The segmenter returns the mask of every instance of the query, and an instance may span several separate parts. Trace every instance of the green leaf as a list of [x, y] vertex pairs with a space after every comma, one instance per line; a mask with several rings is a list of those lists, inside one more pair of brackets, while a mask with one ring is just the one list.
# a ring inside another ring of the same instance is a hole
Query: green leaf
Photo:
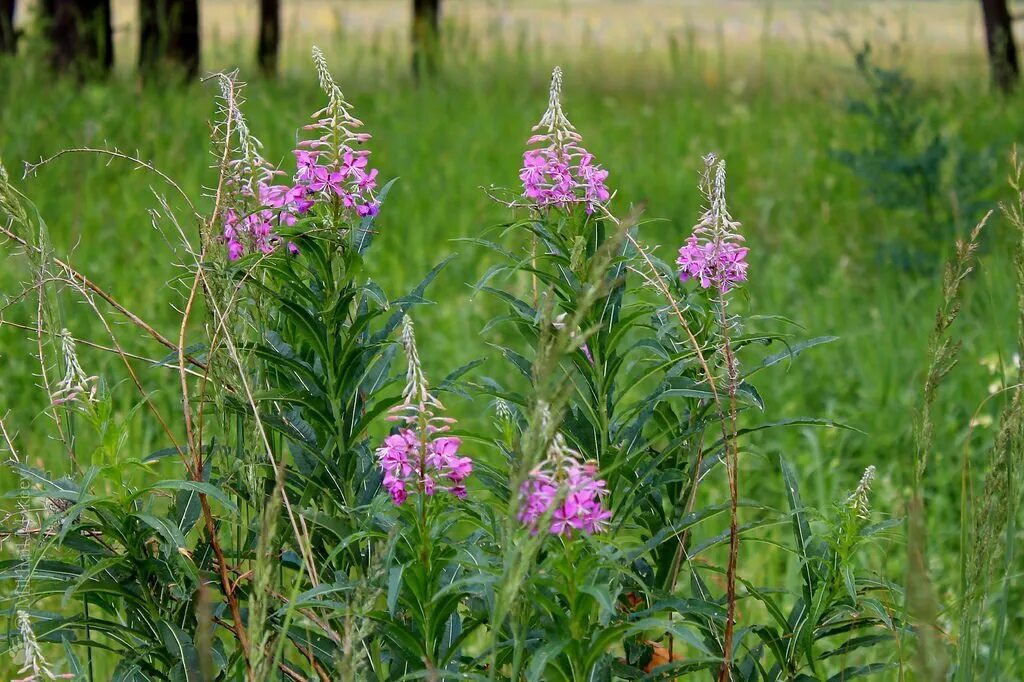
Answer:
[[774, 365], [786, 359], [790, 359], [794, 358], [803, 351], [818, 345], [830, 343], [839, 339], [837, 336], [821, 336], [788, 346], [786, 351], [774, 354], [765, 358], [757, 365], [744, 374], [742, 378], [746, 378], [766, 368]]
[[180, 457], [184, 454], [178, 447], [167, 447], [153, 452], [145, 456], [141, 461], [144, 464], [152, 464], [157, 462], [162, 459], [173, 456]]
[[[361, 255], [365, 253], [369, 248], [373, 240], [374, 234], [373, 228], [377, 215], [373, 214], [363, 217], [354, 235], [354, 245], [357, 253]], [[376, 199], [379, 205], [383, 203], [387, 196], [391, 188], [398, 179], [397, 177], [388, 181], [380, 190], [377, 194]]]
[[532, 379], [532, 363], [526, 358], [512, 349], [502, 346], [491, 344], [494, 348], [500, 351], [505, 358], [527, 379]]
[[391, 568], [389, 575], [387, 598], [387, 607], [389, 615], [394, 616], [397, 602], [402, 586], [402, 577], [404, 570], [404, 564]]
[[[790, 426], [815, 426], [827, 428], [836, 428], [863, 434], [864, 432], [852, 426], [829, 419], [803, 417], [780, 420], [762, 424], [757, 426], [738, 429], [735, 438], [759, 431]], [[713, 468], [721, 462], [724, 452], [720, 450], [724, 441], [720, 438], [707, 448], [708, 452], [717, 453], [713, 456], [706, 457], [701, 467], [700, 474], [701, 479]]]
[[481, 288], [481, 290], [491, 294], [505, 302], [523, 319], [530, 321], [535, 321], [538, 317], [537, 312], [533, 307], [520, 299], [505, 291], [487, 286]]
[[370, 343], [379, 343], [387, 339], [400, 323], [402, 319], [413, 304], [423, 302], [423, 296], [427, 288], [447, 264], [454, 258], [456, 254], [451, 254], [431, 269], [421, 282], [405, 297], [394, 302], [391, 307], [395, 310], [389, 318], [383, 328], [373, 335]]
[[755, 386], [745, 381], [739, 384], [736, 389], [737, 397], [742, 402], [755, 405], [762, 411], [766, 408], [763, 399], [760, 395]]
[[77, 656], [70, 642], [66, 638], [62, 643], [69, 669], [74, 676], [74, 680], [81, 680], [85, 679], [85, 673]]
[[453, 391], [455, 387], [455, 383], [464, 375], [486, 362], [486, 358], [479, 358], [463, 365], [459, 367], [447, 375], [438, 385], [437, 391]]
[[526, 672], [526, 679], [532, 682], [539, 682], [543, 680], [548, 679], [545, 675], [545, 669], [550, 661], [558, 657], [565, 647], [568, 641], [565, 637], [558, 637], [549, 640], [540, 647], [531, 652], [530, 659], [530, 664]]
[[154, 490], [187, 490], [203, 494], [218, 501], [233, 514], [238, 512], [237, 506], [222, 490], [207, 482], [171, 479], [156, 483], [140, 490], [132, 496], [132, 500], [136, 499], [147, 492]]
[[198, 491], [194, 490], [181, 490], [176, 493], [174, 505], [172, 511], [172, 521], [182, 534], [186, 534], [193, 528], [201, 513], [201, 505]]
[[380, 617], [376, 618], [381, 622], [384, 635], [409, 661], [420, 662], [424, 654], [423, 644], [409, 629], [406, 625], [394, 623], [389, 616], [386, 620]]
[[[81, 574], [64, 592], [61, 603], [62, 608], [66, 608], [71, 599], [74, 595], [84, 584], [95, 576], [108, 570], [122, 563], [123, 557], [117, 556], [103, 559], [83, 570]], [[110, 576], [116, 580], [115, 575]]]
[[139, 663], [130, 660], [124, 659], [116, 667], [111, 678], [112, 682], [151, 682], [150, 678], [144, 673]]
[[279, 609], [275, 615], [282, 616], [290, 610], [310, 607], [344, 609], [345, 603], [337, 600], [327, 600], [320, 598], [326, 595], [348, 592], [354, 588], [351, 584], [343, 583], [330, 583], [317, 586], [300, 594]]
[[329, 358], [328, 351], [329, 342], [326, 336], [326, 331], [321, 323], [307, 310], [290, 299], [279, 296], [278, 303], [281, 312], [293, 326], [297, 334], [306, 341], [316, 354], [321, 358]]
[[[300, 646], [313, 652], [314, 656], [322, 661], [332, 661], [337, 653], [337, 649], [335, 643], [326, 637], [320, 636], [315, 632], [292, 623], [285, 632], [288, 638]], [[280, 630], [284, 628], [276, 628]]]
[[188, 682], [203, 682], [198, 654], [189, 635], [176, 626], [165, 621], [157, 621], [157, 628], [164, 645], [172, 660], [178, 663], [171, 669], [171, 682], [183, 681]]
[[[710, 401], [715, 401], [716, 393], [709, 388], [706, 381], [697, 382], [688, 377], [673, 377], [667, 380], [668, 387], [656, 396], [654, 400], [659, 401], [667, 399], [680, 397], [693, 398]], [[739, 403], [753, 405], [763, 410], [764, 406], [762, 398], [751, 384], [742, 383], [737, 387], [736, 396]], [[723, 388], [717, 388], [717, 399], [724, 405], [728, 400], [728, 395]]]
[[793, 534], [798, 554], [801, 560], [801, 572], [803, 579], [803, 595], [806, 604], [811, 605], [816, 583], [808, 552], [811, 536], [810, 527], [805, 515], [805, 508], [801, 499], [798, 482], [790, 466], [783, 456], [779, 455], [779, 465], [783, 478], [788, 505], [793, 515]]
[[16, 471], [25, 480], [41, 487], [45, 496], [76, 501], [80, 494], [78, 489], [64, 478], [57, 481], [52, 481], [43, 472], [12, 460], [7, 462], [8, 466]]
[[828, 682], [845, 682], [856, 677], [874, 674], [885, 670], [895, 666], [891, 663], [872, 663], [867, 665], [851, 666], [846, 668], [828, 678]]
[[155, 530], [168, 542], [176, 549], [185, 548], [186, 544], [185, 538], [179, 528], [173, 521], [146, 513], [136, 512], [131, 515], [136, 517]]
[[[179, 363], [179, 351], [176, 349], [158, 361], [151, 363], [151, 367], [155, 368], [172, 365], [177, 366]], [[195, 355], [207, 349], [206, 343], [196, 343], [186, 347], [184, 351], [184, 356], [203, 362], [204, 357]]]
[[822, 654], [817, 658], [824, 659], [835, 656], [842, 655], [861, 648], [868, 648], [880, 644], [885, 644], [893, 641], [893, 637], [888, 633], [883, 634], [867, 635], [852, 638], [846, 641], [838, 647]]
[[616, 611], [616, 604], [609, 585], [584, 585], [579, 588], [580, 592], [587, 594], [594, 598], [600, 608], [600, 616], [599, 620], [602, 625], [607, 625], [611, 617]]

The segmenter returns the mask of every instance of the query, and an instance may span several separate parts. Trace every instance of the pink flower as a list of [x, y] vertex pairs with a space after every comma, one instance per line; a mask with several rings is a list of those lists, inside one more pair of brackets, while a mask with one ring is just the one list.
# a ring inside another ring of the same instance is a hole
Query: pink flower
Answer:
[[329, 184], [330, 178], [330, 169], [324, 166], [315, 166], [310, 169], [310, 178], [307, 185], [308, 190], [315, 193], [323, 190]]
[[[377, 186], [378, 169], [367, 169], [369, 152], [352, 150], [345, 144], [334, 160], [321, 164], [316, 160], [328, 156], [324, 151], [311, 152], [301, 149], [295, 150], [297, 169], [294, 179], [296, 184], [285, 198], [285, 205], [291, 214], [302, 215], [312, 208], [316, 196], [327, 191], [340, 198], [343, 207], [352, 210], [357, 218], [377, 215], [378, 203], [373, 197], [373, 191]], [[301, 143], [308, 146], [315, 143], [321, 146], [326, 145], [326, 141], [310, 141]]]
[[340, 167], [340, 171], [344, 177], [351, 175], [355, 175], [357, 179], [363, 175], [362, 169], [366, 167], [368, 162], [366, 155], [363, 153], [355, 153], [350, 150], [344, 153]]
[[378, 173], [377, 169], [372, 169], [367, 173], [365, 173], [360, 176], [357, 184], [360, 191], [364, 192], [372, 190], [376, 188], [377, 184], [375, 179]]
[[605, 183], [609, 173], [594, 162], [594, 156], [582, 146], [582, 138], [565, 116], [561, 107], [561, 70], [557, 68], [553, 71], [548, 110], [533, 131], [544, 131], [533, 135], [527, 141], [527, 146], [542, 145], [541, 147], [525, 151], [519, 175], [523, 188], [522, 196], [536, 209], [566, 208], [583, 203], [588, 214], [595, 212], [599, 206], [610, 199], [611, 194]]
[[603, 499], [607, 494], [606, 482], [599, 479], [596, 464], [579, 462], [577, 453], [565, 446], [563, 438], [558, 434], [549, 452], [548, 459], [532, 472], [520, 490], [521, 502], [519, 520], [535, 534], [539, 531], [539, 522], [546, 514], [550, 514], [549, 532], [554, 535], [570, 537], [576, 532], [591, 534], [605, 530], [612, 513], [603, 507]]
[[[458, 455], [462, 442], [458, 437], [446, 435], [455, 421], [438, 413], [444, 409], [440, 402], [429, 393], [419, 362], [410, 321], [407, 317], [403, 330], [403, 341], [410, 364], [409, 381], [403, 394], [404, 402], [392, 409], [390, 420], [404, 422], [404, 426], [385, 438], [383, 443], [376, 451], [377, 461], [384, 475], [382, 485], [391, 494], [393, 502], [398, 506], [405, 501], [409, 488], [432, 497], [439, 489], [462, 499], [468, 494], [464, 482], [473, 471], [472, 459]], [[399, 488], [400, 483], [402, 494], [397, 496], [393, 492]]]
[[725, 165], [712, 154], [705, 158], [706, 167], [701, 186], [711, 207], [702, 216], [684, 245], [680, 248], [677, 260], [680, 280], [684, 282], [695, 278], [703, 289], [714, 287], [724, 294], [748, 278], [746, 257], [749, 250], [741, 245], [743, 238], [738, 231], [739, 223], [733, 220], [725, 205]]
[[[437, 491], [437, 478], [445, 478], [454, 485], [443, 489], [461, 499], [465, 497], [466, 491], [463, 481], [472, 473], [472, 459], [458, 456], [461, 439], [451, 436], [422, 439], [415, 430], [404, 428], [384, 439], [384, 443], [376, 452], [378, 463], [384, 473], [383, 487], [390, 492], [396, 505], [400, 505], [407, 497], [407, 490], [411, 484], [430, 497]], [[394, 492], [400, 486], [402, 493], [397, 499]]]
[[547, 160], [543, 152], [528, 150], [523, 154], [524, 164], [519, 176], [525, 187], [537, 187], [544, 179], [548, 164]]
[[456, 437], [441, 437], [434, 440], [430, 445], [430, 453], [428, 460], [434, 468], [443, 473], [452, 483], [460, 483], [472, 473], [472, 460], [467, 457], [458, 457], [458, 450], [461, 445], [461, 440]]
[[226, 241], [234, 240], [237, 234], [238, 218], [237, 214], [233, 209], [228, 209], [224, 211], [223, 224], [223, 235]]
[[269, 186], [262, 183], [259, 187], [259, 200], [262, 205], [273, 208], [279, 208], [285, 205], [290, 187], [282, 185]]
[[[290, 184], [272, 184], [277, 176], [288, 175], [269, 166], [261, 156], [249, 150], [240, 158], [229, 160], [232, 172], [228, 182], [232, 189], [231, 206], [223, 215], [222, 237], [229, 259], [236, 260], [250, 253], [270, 253], [283, 245], [293, 255], [298, 253], [297, 247], [275, 233], [275, 227], [296, 225], [299, 218], [313, 210], [317, 202], [329, 203], [334, 210], [339, 204], [345, 209], [344, 216], [349, 225], [357, 223], [360, 218], [377, 214], [379, 203], [373, 192], [377, 187], [377, 170], [368, 168], [369, 150], [352, 148], [370, 140], [370, 134], [358, 130], [363, 124], [350, 113], [349, 105], [339, 98], [332, 80], [322, 78], [321, 82], [330, 100], [328, 105], [313, 115], [314, 122], [304, 127], [305, 131], [315, 131], [312, 139], [302, 139], [294, 150], [295, 170]], [[320, 55], [317, 62], [322, 76], [326, 69]]]
[[307, 197], [307, 188], [302, 185], [296, 185], [288, 190], [286, 197], [286, 203], [291, 206], [295, 213], [301, 215], [307, 212], [314, 202]]
[[408, 493], [406, 490], [404, 480], [398, 478], [390, 474], [386, 474], [382, 483], [383, 487], [387, 490], [395, 505], [401, 505], [408, 498]]
[[344, 174], [339, 171], [335, 171], [329, 174], [328, 186], [337, 196], [342, 197], [346, 195], [346, 187], [344, 181]]
[[297, 172], [296, 179], [300, 181], [307, 182], [312, 179], [312, 170], [318, 165], [317, 160], [318, 152], [297, 149], [293, 152], [296, 158]]
[[442, 437], [435, 440], [431, 443], [431, 456], [441, 463], [446, 462], [456, 455], [462, 441], [456, 437]]

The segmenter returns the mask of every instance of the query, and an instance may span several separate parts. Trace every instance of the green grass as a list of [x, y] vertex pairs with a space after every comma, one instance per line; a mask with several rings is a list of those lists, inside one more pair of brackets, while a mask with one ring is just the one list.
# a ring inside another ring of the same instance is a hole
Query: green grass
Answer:
[[[939, 294], [939, 268], [905, 271], [888, 260], [884, 244], [926, 240], [919, 216], [875, 208], [861, 185], [830, 153], [858, 146], [868, 132], [844, 108], [845, 99], [861, 87], [847, 62], [821, 62], [777, 46], [757, 59], [722, 63], [722, 56], [697, 51], [684, 58], [577, 54], [561, 60], [566, 71], [567, 112], [611, 177], [617, 212], [642, 203], [648, 218], [641, 235], [670, 259], [698, 215], [697, 175], [702, 153], [715, 150], [729, 161], [731, 212], [742, 222], [750, 252], [750, 283], [737, 307], [754, 314], [781, 314], [803, 325], [796, 338], [835, 335], [841, 338], [764, 377], [758, 387], [767, 404], [765, 421], [799, 415], [832, 418], [864, 431], [777, 430], [751, 441], [741, 455], [740, 490], [745, 497], [777, 501], [781, 488], [769, 454], [782, 451], [795, 466], [808, 504], [824, 507], [854, 486], [865, 465], [879, 467], [873, 506], [884, 515], [902, 516], [913, 477], [912, 425], [926, 360], [926, 344]], [[410, 289], [430, 266], [454, 251], [459, 254], [429, 291], [436, 304], [416, 313], [426, 370], [435, 377], [490, 351], [480, 330], [495, 310], [485, 298], [471, 299], [471, 284], [488, 269], [490, 255], [457, 239], [476, 236], [507, 219], [507, 212], [481, 189], [491, 184], [514, 187], [523, 143], [545, 107], [547, 70], [559, 55], [509, 52], [502, 63], [467, 56], [451, 62], [440, 81], [414, 88], [396, 61], [379, 52], [355, 59], [358, 48], [323, 45], [356, 112], [375, 136], [370, 145], [383, 178], [400, 176], [383, 210], [371, 271], [390, 294]], [[152, 161], [194, 197], [214, 179], [207, 142], [214, 87], [140, 89], [128, 75], [82, 88], [52, 80], [30, 63], [0, 64], [0, 156], [15, 175], [21, 164], [72, 146], [114, 146]], [[17, 184], [40, 207], [60, 253], [166, 335], [172, 336], [183, 291], [173, 283], [180, 255], [152, 224], [148, 211], [158, 205], [151, 191], [172, 195], [154, 176], [96, 157], [69, 155]], [[979, 480], [995, 426], [968, 427], [996, 377], [982, 361], [1010, 362], [1016, 332], [1007, 225], [996, 216], [984, 236], [981, 267], [967, 286], [967, 300], [957, 333], [965, 341], [961, 364], [943, 387], [936, 410], [936, 444], [927, 479], [932, 555], [942, 604], [956, 604], [961, 452], [967, 452]], [[1005, 152], [1024, 136], [1020, 97], [1004, 99], [988, 95], [983, 65], [974, 60], [972, 78], [954, 81], [931, 74], [919, 97], [934, 127], [973, 154], [991, 146], [1000, 151], [986, 200], [1004, 197]], [[39, 417], [45, 398], [37, 388], [31, 344], [25, 331], [0, 329], [0, 411], [9, 411], [29, 460], [55, 472], [64, 466]], [[288, 162], [296, 128], [320, 105], [321, 94], [311, 75], [249, 84], [245, 110], [270, 159]], [[3, 292], [14, 293], [27, 276], [21, 260], [10, 256], [0, 274]], [[70, 311], [74, 334], [102, 342], [102, 331], [83, 308]], [[873, 561], [900, 579], [901, 554], [897, 544], [880, 547]], [[115, 374], [116, 361], [95, 351], [83, 351], [87, 371]], [[158, 359], [166, 353], [122, 326], [129, 349]], [[142, 374], [148, 388], [158, 390], [175, 376], [147, 368]], [[164, 446], [155, 431], [138, 433], [134, 447], [151, 450]], [[480, 418], [480, 406], [454, 403], [456, 417]], [[792, 562], [762, 568], [766, 575], [796, 574]], [[3, 317], [19, 323], [32, 311], [14, 306]], [[1003, 403], [996, 397], [981, 412], [995, 416]], [[708, 490], [725, 495], [721, 480]], [[492, 362], [482, 372], [506, 371]], [[935, 249], [950, 251], [943, 238]]]

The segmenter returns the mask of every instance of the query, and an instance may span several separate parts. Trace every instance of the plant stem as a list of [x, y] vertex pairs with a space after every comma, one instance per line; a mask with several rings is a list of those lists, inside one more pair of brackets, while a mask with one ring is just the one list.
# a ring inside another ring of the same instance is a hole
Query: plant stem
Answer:
[[[730, 533], [729, 554], [727, 568], [727, 614], [723, 647], [723, 664], [719, 674], [719, 682], [728, 682], [731, 678], [732, 651], [735, 620], [736, 596], [736, 574], [739, 546], [738, 521], [738, 455], [736, 441], [737, 423], [737, 403], [736, 394], [738, 379], [735, 361], [728, 334], [728, 321], [724, 296], [719, 289], [718, 303], [719, 323], [722, 336], [722, 350], [726, 367], [729, 408], [728, 418], [730, 434], [723, 444], [726, 451], [726, 466], [730, 497]], [[722, 415], [723, 431], [726, 427], [725, 416]]]

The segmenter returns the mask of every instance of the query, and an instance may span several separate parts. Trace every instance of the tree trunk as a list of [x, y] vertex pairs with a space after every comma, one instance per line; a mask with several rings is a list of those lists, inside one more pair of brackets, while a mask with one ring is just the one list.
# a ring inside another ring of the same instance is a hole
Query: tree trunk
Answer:
[[17, 48], [14, 27], [15, 0], [0, 0], [0, 54], [15, 54]]
[[41, 16], [44, 26], [44, 36], [49, 45], [49, 56], [52, 67], [59, 72], [71, 72], [80, 78], [87, 75], [108, 73], [113, 65], [113, 42], [110, 0], [43, 0], [40, 4]]
[[198, 0], [139, 0], [139, 69], [144, 78], [151, 78], [155, 72], [168, 67], [177, 68], [188, 81], [198, 76], [200, 63], [200, 40]]
[[438, 69], [439, 59], [440, 17], [440, 0], [413, 0], [412, 39], [412, 70], [415, 78], [419, 79], [426, 75], [435, 75]]
[[1002, 92], [1010, 92], [1015, 86], [1019, 76], [1019, 67], [1017, 50], [1013, 35], [1012, 26], [1013, 20], [1009, 11], [1007, 0], [981, 0], [986, 36], [986, 44], [991, 70], [993, 84]]
[[266, 77], [273, 78], [277, 72], [280, 37], [280, 0], [260, 0], [260, 9], [257, 54], [257, 62], [262, 72]]
[[139, 0], [138, 6], [139, 22], [139, 49], [138, 66], [144, 77], [149, 77], [160, 65], [163, 51], [158, 7], [156, 2], [149, 0]]

